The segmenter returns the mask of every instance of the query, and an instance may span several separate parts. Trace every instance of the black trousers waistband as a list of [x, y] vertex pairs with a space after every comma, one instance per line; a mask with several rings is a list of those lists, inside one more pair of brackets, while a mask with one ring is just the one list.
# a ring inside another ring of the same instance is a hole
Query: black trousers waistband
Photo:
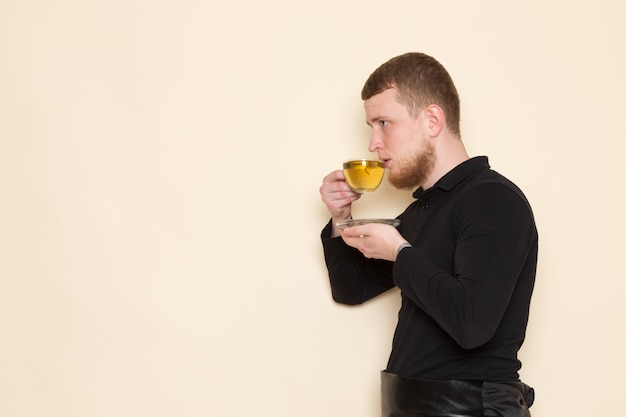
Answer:
[[529, 416], [528, 407], [533, 403], [534, 390], [521, 382], [501, 383], [474, 381], [446, 380], [428, 380], [408, 378], [383, 371], [381, 375], [381, 383], [382, 417], [480, 417], [495, 416], [520, 417]]
[[447, 381], [425, 380], [402, 377], [388, 372], [381, 372], [382, 412], [382, 417], [483, 417], [482, 388], [482, 382], [472, 381], [461, 381], [455, 380]]

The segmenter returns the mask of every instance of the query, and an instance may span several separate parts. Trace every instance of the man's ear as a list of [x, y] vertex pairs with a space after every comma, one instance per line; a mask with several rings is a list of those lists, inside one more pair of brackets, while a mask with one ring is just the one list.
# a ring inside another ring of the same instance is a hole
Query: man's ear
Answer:
[[431, 137], [435, 137], [439, 135], [443, 129], [445, 125], [445, 115], [443, 111], [440, 107], [435, 104], [430, 104], [425, 108], [424, 113], [428, 126]]

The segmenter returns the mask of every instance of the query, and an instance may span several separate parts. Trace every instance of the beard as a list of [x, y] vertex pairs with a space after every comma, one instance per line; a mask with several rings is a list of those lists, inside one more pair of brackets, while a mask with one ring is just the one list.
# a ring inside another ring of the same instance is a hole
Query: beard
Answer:
[[389, 172], [388, 181], [395, 187], [399, 189], [413, 189], [421, 186], [432, 171], [434, 167], [436, 158], [433, 145], [427, 141], [423, 148], [411, 156], [405, 159], [397, 161], [396, 170]]

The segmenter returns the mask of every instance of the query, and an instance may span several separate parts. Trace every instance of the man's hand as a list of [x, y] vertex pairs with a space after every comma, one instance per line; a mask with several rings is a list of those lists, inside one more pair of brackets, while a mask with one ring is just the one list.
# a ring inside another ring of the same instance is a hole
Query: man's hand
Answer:
[[354, 192], [345, 181], [345, 177], [342, 170], [336, 170], [324, 177], [322, 185], [319, 190], [321, 195], [322, 200], [326, 205], [332, 217], [333, 228], [332, 237], [340, 236], [340, 231], [336, 225], [337, 222], [351, 218], [351, 204], [360, 198], [361, 194]]
[[341, 235], [346, 244], [355, 248], [362, 252], [365, 257], [369, 258], [382, 259], [395, 262], [398, 249], [403, 243], [407, 243], [406, 239], [401, 235], [396, 228], [390, 225], [371, 223], [363, 225], [354, 226], [343, 229]]

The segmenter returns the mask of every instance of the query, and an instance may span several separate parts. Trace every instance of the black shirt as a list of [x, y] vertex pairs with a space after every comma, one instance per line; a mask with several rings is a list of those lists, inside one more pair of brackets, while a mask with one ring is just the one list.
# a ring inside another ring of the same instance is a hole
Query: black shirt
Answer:
[[493, 381], [516, 381], [521, 364], [516, 355], [524, 340], [536, 270], [538, 237], [531, 208], [522, 192], [511, 182], [490, 168], [487, 157], [477, 157], [460, 164], [427, 190], [419, 189], [413, 194], [416, 199], [398, 218], [402, 221], [397, 230], [413, 245], [401, 251], [395, 262], [368, 259], [355, 249], [346, 245], [341, 238], [330, 238], [330, 223], [321, 234], [333, 297], [338, 302], [346, 304], [360, 304], [395, 286], [401, 290], [402, 302], [387, 371], [404, 376], [428, 379], [455, 379]]

